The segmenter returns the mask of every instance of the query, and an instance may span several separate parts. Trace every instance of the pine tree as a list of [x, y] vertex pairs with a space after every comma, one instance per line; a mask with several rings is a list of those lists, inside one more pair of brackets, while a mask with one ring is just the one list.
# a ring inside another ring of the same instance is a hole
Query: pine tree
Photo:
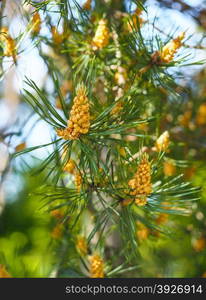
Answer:
[[[48, 72], [47, 80], [52, 82], [54, 92], [48, 89], [46, 84], [40, 88], [32, 79], [26, 78], [22, 98], [40, 118], [50, 126], [52, 134], [52, 143], [22, 149], [20, 146], [12, 156], [12, 160], [34, 150], [53, 145], [53, 150], [46, 159], [37, 166], [36, 172], [43, 172], [45, 179], [35, 193], [41, 196], [47, 209], [57, 221], [52, 233], [52, 238], [58, 243], [57, 252], [59, 260], [55, 268], [57, 277], [63, 276], [65, 270], [74, 270], [78, 276], [98, 277], [133, 276], [141, 261], [139, 246], [150, 235], [157, 239], [160, 234], [169, 234], [166, 222], [173, 215], [190, 215], [193, 202], [197, 200], [199, 189], [184, 181], [183, 175], [176, 169], [176, 165], [181, 164], [176, 158], [173, 136], [170, 132], [171, 127], [162, 123], [163, 118], [169, 111], [171, 104], [178, 107], [181, 97], [177, 90], [176, 74], [169, 71], [173, 68], [177, 70], [187, 61], [185, 46], [186, 32], [175, 34], [163, 40], [162, 36], [153, 33], [154, 25], [148, 21], [146, 9], [140, 1], [130, 1], [128, 6], [125, 1], [106, 1], [102, 0], [86, 1], [81, 6], [77, 0], [41, 1], [27, 1], [33, 7], [33, 16], [28, 21], [28, 31], [33, 43], [46, 64]], [[18, 64], [18, 47], [7, 31], [1, 29], [0, 41], [3, 49], [3, 56], [10, 56]], [[201, 105], [197, 114], [197, 123], [202, 123], [205, 116], [205, 106]], [[41, 31], [44, 25], [50, 34], [45, 34]], [[165, 94], [170, 100], [169, 104], [163, 101]], [[50, 51], [44, 51], [44, 45], [49, 47]]]

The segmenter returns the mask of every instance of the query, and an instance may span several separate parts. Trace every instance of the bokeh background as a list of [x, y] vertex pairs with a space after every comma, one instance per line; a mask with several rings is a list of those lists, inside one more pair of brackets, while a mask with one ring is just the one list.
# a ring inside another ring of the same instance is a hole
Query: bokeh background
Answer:
[[[33, 80], [41, 88], [46, 82], [48, 90], [53, 88], [49, 81], [47, 83], [47, 67], [26, 30], [32, 8], [21, 1], [7, 0], [4, 12], [5, 18], [1, 19], [1, 25], [9, 26], [11, 35], [14, 38], [20, 36], [18, 60], [15, 66], [11, 58], [4, 58], [1, 64], [0, 103], [0, 264], [6, 265], [12, 277], [51, 277], [55, 274], [54, 266], [58, 261], [57, 252], [59, 256], [58, 233], [54, 231], [55, 225], [55, 218], [46, 211], [41, 199], [37, 194], [33, 193], [42, 182], [43, 174], [35, 174], [35, 168], [48, 154], [53, 149], [49, 147], [36, 150], [29, 154], [10, 161], [10, 155], [22, 147], [30, 147], [51, 142], [51, 132], [46, 123], [40, 120], [33, 112], [21, 99], [25, 76]], [[169, 225], [172, 229], [171, 234], [148, 238], [144, 233], [141, 237], [140, 251], [142, 255], [142, 260], [139, 268], [135, 275], [137, 277], [206, 277], [206, 134], [206, 64], [190, 65], [181, 68], [177, 83], [182, 96], [182, 101], [177, 110], [175, 121], [168, 113], [162, 121], [170, 124], [173, 131], [174, 142], [181, 146], [177, 153], [177, 158], [187, 162], [175, 167], [180, 169], [186, 179], [190, 179], [195, 186], [201, 186], [201, 196], [199, 201], [193, 205], [193, 210], [188, 217], [174, 216], [169, 220]], [[188, 37], [186, 49], [189, 54], [188, 63], [206, 59], [206, 1], [200, 0], [164, 0], [160, 1], [149, 0], [144, 2], [147, 12], [143, 13], [143, 17], [148, 18], [151, 23], [155, 20], [158, 25], [154, 30], [161, 37], [172, 33], [185, 31]], [[42, 23], [41, 34], [48, 37], [50, 33]], [[46, 44], [43, 50], [49, 55], [54, 55]], [[54, 24], [56, 16], [51, 7], [50, 15]], [[76, 276], [75, 271], [64, 275], [66, 276]], [[128, 9], [132, 9], [130, 1], [126, 1]], [[163, 93], [163, 98], [168, 97]], [[77, 1], [81, 4], [85, 1]]]

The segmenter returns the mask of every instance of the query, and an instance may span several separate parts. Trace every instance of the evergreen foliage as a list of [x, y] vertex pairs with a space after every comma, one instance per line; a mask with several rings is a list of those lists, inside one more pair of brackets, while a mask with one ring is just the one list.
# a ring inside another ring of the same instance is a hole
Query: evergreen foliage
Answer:
[[[31, 78], [25, 78], [24, 87], [21, 94], [22, 101], [29, 105], [38, 119], [47, 123], [51, 131], [51, 142], [28, 148], [18, 149], [11, 154], [10, 164], [20, 158], [27, 169], [31, 169], [32, 175], [41, 176], [41, 183], [30, 196], [35, 197], [40, 203], [41, 209], [52, 217], [56, 224], [52, 232], [52, 238], [55, 242], [56, 256], [53, 265], [53, 275], [57, 277], [81, 276], [94, 277], [107, 277], [136, 276], [136, 271], [140, 268], [142, 256], [141, 249], [142, 241], [150, 235], [154, 241], [163, 236], [172, 238], [173, 230], [166, 223], [176, 215], [189, 216], [199, 196], [200, 189], [186, 180], [183, 171], [188, 164], [181, 155], [181, 146], [184, 140], [177, 140], [174, 130], [176, 117], [182, 108], [183, 93], [178, 89], [182, 66], [204, 63], [200, 61], [190, 62], [190, 50], [187, 46], [187, 32], [182, 33], [173, 31], [165, 38], [158, 30], [158, 20], [154, 20], [152, 24], [147, 15], [147, 8], [142, 1], [105, 1], [101, 0], [85, 1], [84, 6], [75, 0], [41, 1], [24, 1], [25, 5], [32, 5], [32, 15], [25, 13], [24, 17], [27, 22], [27, 32], [14, 39], [6, 32], [1, 31], [0, 41], [2, 49], [2, 60], [7, 56], [16, 64], [21, 51], [19, 46], [27, 34], [47, 66], [47, 78], [40, 88]], [[45, 159], [40, 159], [35, 167], [29, 165], [29, 158], [33, 150], [53, 148]], [[168, 114], [172, 115], [172, 123], [167, 121]], [[204, 117], [199, 117], [200, 124]]]

